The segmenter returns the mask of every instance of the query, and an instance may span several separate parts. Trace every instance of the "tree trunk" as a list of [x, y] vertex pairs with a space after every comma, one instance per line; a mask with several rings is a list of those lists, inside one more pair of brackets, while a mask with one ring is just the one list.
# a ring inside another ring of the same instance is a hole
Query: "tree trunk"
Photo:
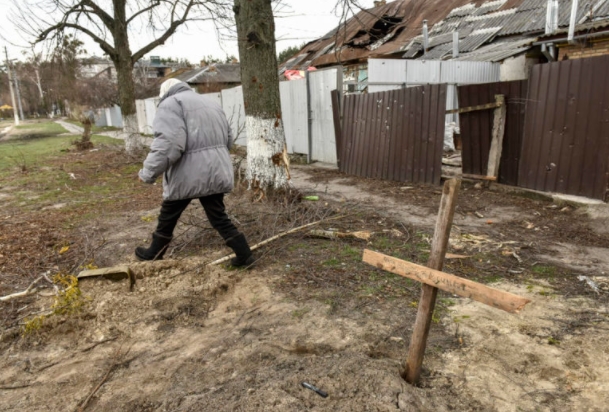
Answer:
[[115, 62], [115, 66], [117, 73], [117, 77], [119, 93], [119, 99], [123, 120], [123, 133], [125, 141], [125, 150], [129, 153], [134, 153], [142, 148], [141, 138], [138, 132], [138, 126], [136, 113], [135, 94], [134, 82], [132, 73], [134, 69], [129, 55], [128, 60], [119, 62]]
[[241, 73], [246, 121], [248, 167], [246, 176], [252, 187], [263, 190], [269, 187], [281, 188], [287, 187], [289, 178], [289, 163], [281, 114], [280, 98], [275, 45], [274, 22], [272, 11], [271, 0], [235, 0], [234, 8], [237, 30]]
[[133, 77], [133, 67], [134, 63], [132, 59], [127, 29], [126, 4], [126, 0], [113, 0], [114, 6], [114, 25], [113, 32], [114, 46], [117, 53], [112, 58], [117, 74], [117, 79], [119, 94], [119, 102], [121, 109], [123, 120], [123, 132], [125, 143], [125, 150], [129, 153], [134, 153], [142, 148], [141, 136], [139, 135], [136, 111], [135, 94], [135, 85]]

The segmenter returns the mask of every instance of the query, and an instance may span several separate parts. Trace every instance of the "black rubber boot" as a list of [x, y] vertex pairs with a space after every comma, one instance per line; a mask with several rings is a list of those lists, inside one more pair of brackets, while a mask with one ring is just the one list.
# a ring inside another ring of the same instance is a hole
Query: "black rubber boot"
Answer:
[[135, 253], [136, 257], [140, 260], [144, 261], [157, 260], [161, 260], [166, 250], [168, 245], [172, 239], [172, 237], [167, 237], [159, 234], [155, 232], [152, 235], [152, 242], [149, 248], [139, 247], [136, 248]]
[[240, 233], [239, 235], [233, 237], [226, 241], [226, 245], [235, 251], [236, 257], [230, 260], [230, 265], [234, 267], [251, 267], [255, 261], [246, 239], [244, 235]]

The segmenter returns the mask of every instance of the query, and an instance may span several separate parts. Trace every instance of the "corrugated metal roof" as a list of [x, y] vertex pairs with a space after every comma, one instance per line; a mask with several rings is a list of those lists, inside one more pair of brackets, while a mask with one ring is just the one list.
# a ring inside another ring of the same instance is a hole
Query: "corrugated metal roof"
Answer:
[[468, 16], [472, 14], [476, 11], [476, 7], [474, 3], [470, 3], [463, 6], [454, 9], [445, 17], [448, 19], [455, 17], [459, 17]]
[[482, 15], [495, 11], [499, 9], [505, 4], [507, 0], [494, 0], [496, 1], [492, 1], [486, 2], [480, 5], [473, 14], [474, 15]]
[[603, 4], [595, 11], [591, 17], [593, 19], [601, 18], [609, 16], [609, 0], [608, 0]]
[[189, 84], [216, 83], [240, 83], [240, 68], [239, 64], [213, 64], [203, 68], [197, 69], [175, 76], [176, 79], [183, 81]]
[[501, 29], [501, 27], [490, 28], [477, 30], [473, 32], [468, 36], [464, 39], [459, 41], [459, 50], [462, 52], [467, 52], [472, 51], [478, 48], [492, 39]]
[[[422, 40], [415, 41], [421, 34], [423, 20], [427, 20], [430, 27], [430, 48], [425, 57], [436, 56], [440, 59], [446, 57], [447, 45], [452, 44], [452, 31], [459, 31], [461, 53], [468, 53], [505, 37], [523, 34], [534, 36], [542, 34], [545, 28], [547, 0], [500, 0], [484, 1], [462, 0], [400, 0], [360, 12], [343, 26], [332, 31], [317, 41], [309, 43], [300, 53], [308, 55], [298, 62], [289, 61], [283, 66], [295, 68], [311, 58], [314, 66], [325, 66], [340, 63], [347, 64], [373, 57], [395, 56], [399, 52], [405, 58], [420, 58]], [[594, 19], [600, 16], [609, 17], [609, 0], [580, 0], [577, 17], [578, 21]], [[559, 0], [559, 27], [566, 27], [570, 23], [571, 0]], [[485, 57], [495, 59], [505, 55], [510, 50], [497, 50]], [[336, 44], [328, 48], [331, 43]]]
[[532, 45], [537, 39], [535, 38], [529, 38], [525, 39], [520, 39], [504, 41], [493, 43], [480, 48], [473, 52], [462, 54], [455, 60], [462, 61], [500, 62], [507, 58], [523, 53], [530, 49]]
[[[609, 27], [609, 20], [603, 20], [599, 21], [595, 21], [587, 23], [581, 24], [576, 25], [575, 30], [575, 34], [582, 34], [593, 33], [602, 29]], [[570, 28], [566, 27], [558, 30], [553, 33], [540, 35], [540, 39], [550, 38], [555, 37], [564, 37], [568, 32]]]
[[452, 43], [447, 43], [431, 49], [426, 53], [417, 59], [424, 60], [441, 60], [446, 56], [452, 53]]

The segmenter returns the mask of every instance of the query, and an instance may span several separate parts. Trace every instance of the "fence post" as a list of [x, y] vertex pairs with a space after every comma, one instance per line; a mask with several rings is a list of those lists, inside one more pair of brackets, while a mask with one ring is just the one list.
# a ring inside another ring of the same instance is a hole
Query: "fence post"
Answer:
[[312, 126], [313, 120], [312, 116], [311, 101], [310, 76], [310, 72], [307, 70], [305, 73], [306, 86], [307, 90], [306, 96], [307, 94], [307, 128], [308, 144], [307, 163], [312, 163]]

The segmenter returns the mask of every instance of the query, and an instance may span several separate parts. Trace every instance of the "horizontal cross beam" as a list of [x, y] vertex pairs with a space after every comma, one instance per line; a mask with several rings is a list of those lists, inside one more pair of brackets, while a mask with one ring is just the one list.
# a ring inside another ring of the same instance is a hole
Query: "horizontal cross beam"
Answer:
[[469, 298], [493, 307], [512, 313], [518, 313], [531, 300], [525, 298], [456, 276], [399, 259], [366, 249], [364, 250], [363, 261], [371, 265], [389, 272], [397, 274], [463, 297]]

